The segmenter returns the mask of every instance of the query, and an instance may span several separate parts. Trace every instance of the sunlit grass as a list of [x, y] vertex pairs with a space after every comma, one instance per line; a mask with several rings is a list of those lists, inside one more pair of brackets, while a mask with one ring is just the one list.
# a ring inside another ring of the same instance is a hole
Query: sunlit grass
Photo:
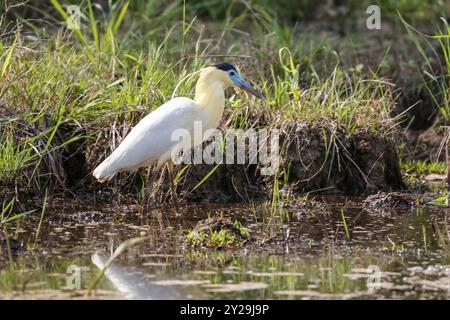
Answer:
[[446, 162], [434, 162], [419, 160], [411, 160], [413, 161], [401, 162], [401, 170], [408, 174], [415, 174], [419, 175], [430, 174], [445, 174], [446, 170]]
[[12, 182], [22, 171], [24, 169], [31, 164], [33, 157], [31, 148], [27, 145], [15, 143], [13, 133], [5, 133], [0, 136], [0, 181], [4, 182]]

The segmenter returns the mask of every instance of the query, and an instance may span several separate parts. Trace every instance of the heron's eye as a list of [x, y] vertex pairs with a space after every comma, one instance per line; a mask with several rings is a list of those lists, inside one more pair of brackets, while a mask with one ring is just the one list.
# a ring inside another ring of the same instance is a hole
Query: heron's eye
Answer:
[[235, 71], [231, 70], [229, 73], [230, 76], [234, 76], [235, 75]]

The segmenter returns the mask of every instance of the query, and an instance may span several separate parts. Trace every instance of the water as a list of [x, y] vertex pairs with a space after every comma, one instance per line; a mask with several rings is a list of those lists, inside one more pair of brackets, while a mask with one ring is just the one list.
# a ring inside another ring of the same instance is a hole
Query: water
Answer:
[[[253, 299], [356, 299], [391, 298], [401, 299], [434, 298], [447, 299], [450, 295], [450, 266], [447, 209], [424, 208], [401, 212], [368, 210], [355, 203], [345, 207], [340, 199], [325, 199], [324, 205], [295, 206], [279, 209], [271, 216], [270, 206], [260, 205], [253, 209], [240, 205], [190, 205], [183, 207], [181, 215], [176, 215], [167, 209], [142, 210], [139, 206], [92, 207], [86, 206], [49, 206], [36, 241], [36, 229], [40, 215], [28, 217], [6, 228], [7, 235], [23, 244], [28, 249], [13, 255], [12, 260], [3, 255], [0, 261], [0, 298], [61, 298], [198, 299], [202, 298]], [[184, 245], [184, 235], [198, 221], [219, 213], [241, 221], [255, 240], [241, 247], [228, 249], [194, 248]], [[89, 297], [86, 294], [107, 259], [123, 241], [137, 237], [147, 238], [127, 249], [114, 260]], [[348, 232], [343, 225], [343, 213]]]

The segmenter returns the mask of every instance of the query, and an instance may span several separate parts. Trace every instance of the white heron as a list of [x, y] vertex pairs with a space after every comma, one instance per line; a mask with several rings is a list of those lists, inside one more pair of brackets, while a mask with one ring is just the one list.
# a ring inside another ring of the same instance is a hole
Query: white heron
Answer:
[[[225, 105], [225, 98], [224, 89], [230, 86], [235, 86], [245, 90], [259, 98], [263, 98], [262, 94], [254, 89], [249, 83], [242, 79], [235, 67], [228, 63], [221, 63], [202, 69], [196, 85], [195, 98], [177, 97], [167, 102], [143, 118], [129, 133], [121, 143], [93, 172], [94, 177], [101, 182], [112, 179], [118, 172], [131, 171], [157, 163], [158, 168], [166, 164], [168, 170], [174, 206], [178, 211], [178, 206], [173, 174], [173, 165], [172, 156], [174, 149], [180, 143], [171, 139], [172, 133], [178, 129], [185, 129], [193, 134], [195, 121], [201, 121], [203, 130], [216, 129], [222, 117]], [[194, 143], [189, 147], [195, 147]]]

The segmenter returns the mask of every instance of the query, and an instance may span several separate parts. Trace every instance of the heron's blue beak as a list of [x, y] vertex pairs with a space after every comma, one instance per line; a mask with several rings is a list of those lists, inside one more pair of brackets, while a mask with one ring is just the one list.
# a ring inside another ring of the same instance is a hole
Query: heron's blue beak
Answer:
[[264, 99], [265, 97], [262, 93], [253, 88], [251, 84], [248, 82], [242, 79], [240, 75], [236, 73], [231, 79], [235, 85], [244, 90], [257, 97], [257, 98]]

